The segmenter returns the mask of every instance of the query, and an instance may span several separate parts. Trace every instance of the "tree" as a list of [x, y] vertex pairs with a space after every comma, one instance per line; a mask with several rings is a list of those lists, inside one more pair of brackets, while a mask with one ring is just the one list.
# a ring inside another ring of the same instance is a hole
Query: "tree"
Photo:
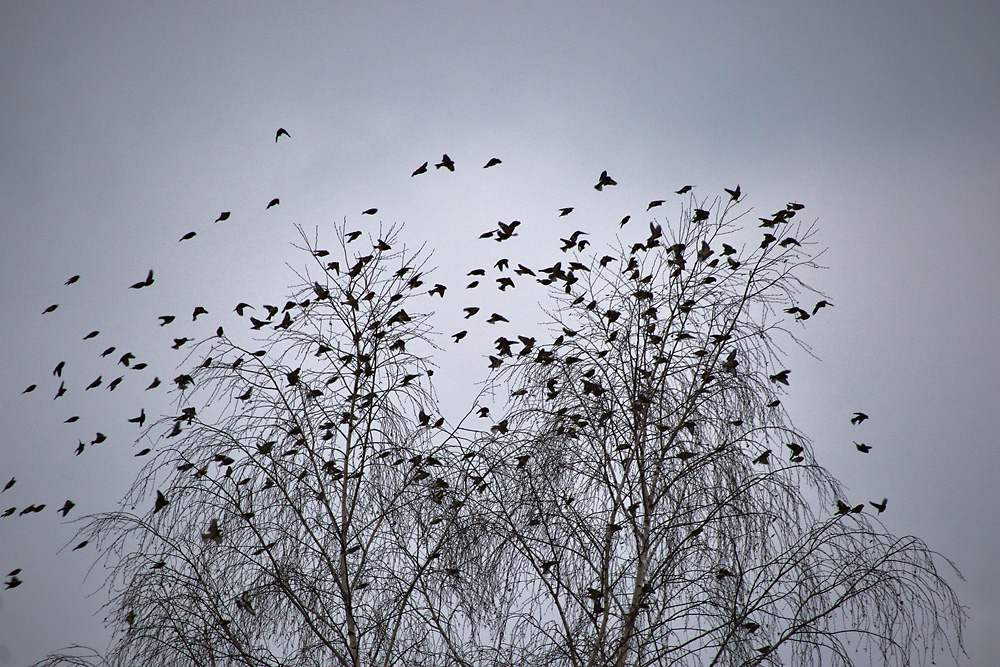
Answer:
[[[895, 538], [816, 461], [808, 439], [795, 429], [779, 400], [790, 378], [779, 343], [793, 340], [827, 300], [806, 309], [802, 299], [814, 294], [800, 274], [816, 265], [813, 226], [796, 222], [802, 206], [792, 202], [762, 221], [763, 234], [743, 227], [738, 188], [722, 201], [687, 200], [674, 224], [651, 223], [634, 244], [595, 250], [582, 230], [561, 241], [559, 260], [545, 268], [517, 266], [517, 281], [541, 283], [550, 303], [546, 328], [497, 338], [482, 387], [457, 420], [444, 417], [435, 395], [431, 352], [438, 350], [430, 303], [447, 288], [429, 284], [427, 253], [406, 249], [399, 226], [368, 235], [338, 227], [335, 255], [303, 232], [301, 250], [310, 258], [284, 308], [266, 307], [267, 319], [245, 318], [266, 337], [252, 344], [222, 330], [199, 343], [175, 380], [176, 410], [148, 427], [151, 455], [119, 510], [92, 516], [80, 537], [101, 547], [114, 641], [106, 655], [70, 651], [52, 655], [41, 664], [218, 665], [660, 665], [855, 664], [859, 648], [885, 664], [912, 664], [943, 651], [960, 652], [963, 611], [937, 567], [940, 558], [915, 537]], [[514, 221], [484, 235], [500, 242], [514, 236]], [[502, 290], [515, 281], [498, 261]], [[484, 404], [489, 397], [503, 403], [494, 415]]]

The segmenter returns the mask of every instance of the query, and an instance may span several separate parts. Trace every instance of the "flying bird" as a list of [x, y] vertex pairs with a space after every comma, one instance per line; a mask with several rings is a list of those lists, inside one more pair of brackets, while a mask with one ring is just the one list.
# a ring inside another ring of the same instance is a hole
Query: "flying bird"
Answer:
[[208, 312], [205, 308], [201, 306], [196, 306], [193, 312], [192, 321], [196, 321], [199, 315], [208, 314]]
[[677, 191], [676, 190], [675, 194], [682, 195], [690, 191], [691, 191], [694, 186], [690, 185], [685, 185]]
[[3, 489], [0, 493], [4, 492], [8, 490], [13, 487], [16, 483], [16, 477], [12, 477], [6, 484]]
[[75, 275], [71, 277], [66, 281], [65, 281], [64, 285], [70, 285], [76, 282], [80, 279], [80, 275]]
[[647, 211], [655, 207], [662, 206], [665, 202], [665, 200], [654, 200], [649, 203], [647, 207]]
[[741, 193], [741, 189], [738, 184], [735, 189], [724, 188], [725, 192], [730, 195], [732, 201], [737, 201], [740, 197]]
[[225, 211], [220, 213], [219, 217], [213, 222], [227, 221], [232, 213], [229, 211]]
[[171, 315], [164, 316], [157, 316], [161, 320], [160, 327], [164, 326], [174, 321], [175, 316]]
[[814, 307], [812, 313], [814, 316], [821, 308], [828, 307], [833, 307], [833, 305], [826, 300], [819, 300]]
[[775, 383], [780, 383], [788, 386], [788, 376], [791, 371], [786, 369], [781, 371], [778, 373], [769, 376], [769, 380]]
[[887, 504], [887, 500], [888, 499], [884, 498], [881, 503], [877, 503], [869, 501], [869, 504], [878, 510], [879, 515], [886, 510]]
[[37, 384], [31, 384], [21, 392], [22, 394], [29, 393], [33, 392], [37, 387]]
[[66, 362], [64, 361], [60, 361], [53, 370], [52, 375], [55, 376], [61, 377], [61, 374]]
[[44, 310], [42, 314], [45, 314], [50, 313], [54, 311], [58, 308], [58, 304], [54, 304], [49, 306]]
[[428, 162], [424, 162], [421, 166], [416, 169], [411, 175], [412, 178], [417, 175], [426, 173], [428, 168]]
[[276, 132], [275, 138], [275, 142], [277, 142], [280, 137], [283, 136], [290, 138], [290, 134], [283, 128], [279, 128]]
[[67, 499], [62, 507], [57, 511], [61, 512], [64, 518], [66, 517], [68, 513], [75, 505], [72, 501]]
[[378, 209], [376, 208], [369, 208], [362, 212], [363, 215], [374, 215], [377, 213]]
[[86, 387], [85, 391], [91, 389], [96, 388], [101, 385], [102, 381], [102, 376], [99, 375], [97, 378]]
[[495, 166], [500, 164], [503, 162], [499, 159], [494, 157], [489, 160], [484, 166], [484, 168], [487, 168]]
[[857, 425], [868, 419], [869, 417], [868, 415], [862, 412], [855, 412], [853, 417], [850, 419], [852, 425]]
[[219, 527], [217, 519], [212, 519], [207, 532], [202, 532], [201, 536], [204, 542], [213, 541], [217, 544], [222, 544], [222, 533]]
[[157, 490], [156, 498], [153, 513], [156, 514], [167, 506], [170, 502], [160, 490]]
[[455, 168], [455, 164], [453, 160], [446, 154], [444, 154], [440, 163], [435, 164], [436, 169], [439, 169], [443, 167], [447, 168], [450, 171], [454, 172]]
[[859, 452], [867, 454], [871, 451], [872, 447], [864, 443], [857, 443], [855, 440], [854, 444]]
[[468, 334], [468, 330], [464, 330], [451, 335], [455, 338], [456, 343], [463, 339]]
[[146, 415], [143, 407], [138, 417], [128, 419], [128, 423], [136, 423], [142, 428], [146, 419]]
[[152, 383], [147, 387], [145, 391], [147, 391], [153, 389], [157, 387], [161, 384], [161, 382], [158, 377], [154, 377], [154, 379]]
[[189, 240], [193, 238], [197, 235], [195, 231], [191, 231], [182, 236], [179, 240], [179, 242], [186, 240]]
[[153, 271], [154, 270], [150, 269], [145, 280], [141, 281], [135, 283], [130, 286], [131, 289], [140, 289], [152, 285], [154, 281], [153, 275]]
[[175, 338], [174, 343], [171, 347], [174, 349], [178, 349], [186, 343], [193, 339], [184, 337], [182, 338]]
[[598, 183], [594, 186], [597, 191], [602, 191], [605, 186], [614, 186], [618, 184], [608, 175], [607, 171], [603, 171], [599, 178]]
[[84, 540], [78, 544], [72, 549], [73, 551], [78, 550], [83, 548], [89, 544], [89, 540]]
[[563, 208], [560, 208], [560, 216], [558, 217], [562, 217], [566, 216], [574, 210], [574, 207], [567, 207]]

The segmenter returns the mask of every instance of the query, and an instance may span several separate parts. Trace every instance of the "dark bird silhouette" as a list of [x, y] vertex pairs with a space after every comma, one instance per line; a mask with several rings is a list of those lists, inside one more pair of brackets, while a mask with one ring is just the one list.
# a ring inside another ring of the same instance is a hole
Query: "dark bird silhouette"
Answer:
[[859, 452], [867, 454], [871, 451], [872, 447], [866, 444], [862, 443], [857, 443], [855, 440], [854, 444]]
[[155, 514], [164, 509], [170, 502], [160, 490], [157, 490], [153, 513]]
[[86, 387], [85, 391], [91, 389], [96, 388], [101, 385], [102, 381], [102, 376], [98, 376], [95, 380], [90, 383], [91, 384]]
[[770, 449], [766, 450], [753, 460], [753, 463], [765, 465], [769, 463], [769, 457], [772, 453]]
[[274, 198], [267, 204], [266, 209], [269, 209], [280, 204], [280, 199], [278, 198]]
[[179, 242], [186, 240], [189, 240], [193, 238], [197, 235], [195, 231], [191, 231], [183, 235], [179, 240]]
[[109, 391], [114, 391], [117, 386], [122, 382], [123, 378], [124, 377], [120, 376], [109, 383], [108, 388]]
[[566, 207], [560, 209], [560, 217], [566, 216], [574, 210], [574, 207]]
[[138, 417], [128, 419], [128, 422], [137, 424], [142, 428], [146, 419], [146, 415], [143, 407]]
[[146, 279], [135, 283], [130, 286], [131, 289], [140, 289], [152, 285], [154, 281], [153, 274], [153, 270], [149, 269]]
[[740, 198], [741, 192], [740, 186], [738, 184], [735, 189], [724, 188], [725, 192], [730, 195], [732, 201], [736, 201]]
[[887, 500], [888, 499], [884, 498], [881, 503], [877, 503], [869, 501], [870, 505], [877, 509], [878, 513], [880, 514], [886, 510], [887, 504]]
[[626, 215], [621, 219], [620, 224], [620, 228], [622, 228], [629, 222], [631, 217], [630, 215]]
[[126, 352], [120, 359], [118, 363], [127, 367], [130, 365], [130, 361], [135, 358], [135, 355], [130, 352]]
[[611, 178], [605, 169], [602, 173], [599, 178], [598, 183], [594, 186], [597, 191], [602, 191], [605, 186], [613, 186], [617, 185], [617, 182]]
[[695, 223], [704, 221], [709, 219], [709, 211], [699, 208], [694, 209], [691, 221]]
[[31, 384], [20, 393], [24, 394], [33, 392], [37, 387], [37, 384]]
[[432, 296], [436, 294], [443, 298], [447, 287], [442, 284], [436, 284], [432, 289], [428, 291], [428, 294]]
[[505, 276], [495, 280], [499, 285], [499, 291], [505, 291], [507, 287], [515, 287], [513, 280], [509, 277]]
[[826, 300], [821, 300], [817, 302], [812, 311], [812, 314], [815, 315], [821, 308], [828, 307], [833, 307], [833, 305]]
[[509, 260], [505, 258], [499, 260], [495, 263], [495, 267], [500, 271], [502, 271], [509, 267]]
[[229, 211], [225, 211], [220, 213], [219, 217], [214, 221], [215, 223], [228, 220], [231, 214], [231, 212]]
[[500, 164], [503, 162], [499, 159], [494, 157], [489, 160], [488, 161], [484, 166], [484, 168], [487, 168], [495, 166]]
[[196, 321], [199, 315], [208, 314], [208, 312], [203, 306], [198, 306], [193, 310], [192, 321]]
[[57, 399], [65, 394], [67, 390], [65, 386], [65, 381], [62, 381], [55, 395], [53, 400]]
[[769, 376], [769, 381], [776, 383], [780, 383], [788, 386], [788, 376], [791, 371], [786, 369], [781, 371], [778, 373]]
[[649, 203], [647, 207], [647, 211], [655, 207], [662, 206], [665, 202], [665, 200], [654, 200]]
[[116, 346], [111, 346], [103, 351], [100, 356], [103, 358], [111, 354], [116, 350]]
[[417, 175], [426, 173], [428, 168], [429, 162], [424, 162], [421, 166], [416, 169], [411, 175], [412, 178]]
[[857, 425], [870, 418], [868, 415], [862, 412], [855, 412], [853, 417], [850, 419], [852, 425]]
[[362, 231], [352, 231], [345, 235], [348, 243], [352, 242], [362, 235]]
[[50, 313], [54, 311], [58, 308], [58, 304], [54, 304], [49, 306], [41, 313], [44, 314]]
[[175, 320], [175, 316], [171, 315], [166, 315], [164, 316], [157, 316], [161, 321], [159, 326], [165, 326], [171, 323]]
[[193, 339], [186, 337], [181, 338], [175, 338], [174, 343], [171, 347], [174, 349], [178, 349], [186, 343]]
[[253, 306], [244, 302], [242, 302], [236, 305], [234, 310], [241, 318], [244, 314], [244, 310], [247, 308], [253, 309]]
[[10, 589], [15, 588], [24, 582], [15, 575], [11, 575], [9, 579], [5, 584], [5, 589]]
[[152, 383], [147, 387], [145, 391], [147, 391], [153, 389], [157, 387], [161, 384], [161, 382], [158, 377], [154, 377], [154, 379]]
[[810, 314], [802, 308], [798, 307], [793, 307], [785, 309], [784, 308], [784, 312], [795, 315], [797, 320], [804, 321], [810, 318]]
[[76, 505], [72, 501], [67, 499], [62, 507], [57, 511], [62, 513], [62, 515], [65, 519], [69, 511]]
[[444, 154], [440, 163], [435, 164], [436, 169], [439, 169], [443, 167], [448, 169], [450, 171], [454, 172], [455, 168], [455, 164], [453, 160], [446, 154]]
[[55, 376], [61, 377], [62, 371], [65, 366], [66, 361], [60, 361], [53, 370], [52, 375]]
[[363, 215], [374, 215], [377, 213], [378, 209], [376, 208], [369, 208], [362, 212]]
[[84, 540], [75, 546], [72, 550], [73, 551], [81, 549], [85, 547], [89, 544], [89, 540]]
[[677, 191], [675, 191], [675, 194], [681, 195], [685, 194], [690, 191], [691, 191], [694, 186], [690, 185], [685, 185]]
[[12, 515], [16, 512], [16, 507], [10, 507], [1, 514], [0, 513], [0, 518], [5, 518]]
[[275, 140], [276, 143], [281, 136], [285, 136], [289, 138], [291, 138], [289, 133], [283, 128], [280, 128], [276, 131]]
[[77, 414], [77, 416], [73, 416], [64, 421], [64, 423], [73, 423], [78, 422], [80, 418]]
[[492, 313], [489, 319], [487, 319], [487, 323], [494, 324], [498, 322], [509, 322], [509, 320], [503, 316], [497, 313]]
[[218, 524], [218, 519], [212, 519], [207, 532], [202, 532], [201, 536], [204, 542], [212, 541], [218, 544], [222, 544], [222, 533]]
[[456, 343], [460, 341], [462, 339], [468, 334], [468, 330], [464, 330], [457, 333], [451, 335], [455, 338]]
[[6, 484], [3, 489], [0, 493], [4, 492], [8, 490], [13, 487], [16, 483], [16, 477], [12, 477]]
[[75, 275], [71, 277], [66, 281], [65, 281], [64, 285], [70, 285], [75, 283], [80, 279], [80, 275]]

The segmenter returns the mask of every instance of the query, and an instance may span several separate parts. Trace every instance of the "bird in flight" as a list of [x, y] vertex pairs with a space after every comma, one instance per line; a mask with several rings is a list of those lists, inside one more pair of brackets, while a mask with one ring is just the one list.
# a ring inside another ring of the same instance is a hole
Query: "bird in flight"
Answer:
[[859, 452], [867, 454], [871, 451], [872, 447], [866, 444], [854, 442], [856, 447]]
[[862, 412], [855, 412], [853, 416], [850, 421], [851, 421], [852, 425], [857, 425], [868, 419], [869, 417], [868, 415]]
[[869, 504], [878, 510], [879, 515], [886, 510], [887, 504], [887, 500], [888, 499], [884, 498], [881, 503], [877, 503], [869, 501]]
[[374, 215], [377, 213], [378, 209], [376, 208], [369, 208], [362, 212], [363, 215]]
[[499, 159], [494, 157], [489, 160], [484, 166], [484, 168], [487, 168], [495, 166], [500, 164], [503, 162]]
[[662, 206], [665, 202], [665, 200], [654, 200], [649, 203], [647, 207], [647, 211], [655, 207]]
[[189, 240], [193, 238], [197, 235], [195, 231], [191, 231], [182, 236], [179, 240], [179, 242], [186, 240]]
[[80, 275], [75, 275], [71, 277], [63, 284], [67, 285], [70, 285], [76, 282], [80, 279]]
[[741, 189], [738, 184], [735, 189], [724, 188], [725, 192], [730, 195], [732, 201], [736, 201], [740, 198], [741, 194]]
[[221, 212], [219, 216], [214, 222], [218, 222], [227, 220], [230, 217], [231, 213], [230, 211], [223, 211], [225, 212]]
[[421, 166], [416, 169], [411, 175], [412, 178], [417, 175], [426, 173], [428, 168], [429, 162], [424, 162]]
[[440, 163], [435, 164], [436, 169], [439, 169], [443, 167], [447, 168], [450, 171], [454, 172], [455, 168], [455, 164], [453, 160], [446, 154], [444, 154]]
[[677, 191], [676, 190], [675, 194], [681, 195], [685, 194], [693, 189], [694, 186], [690, 185], [685, 185]]
[[566, 207], [558, 209], [560, 210], [560, 216], [558, 217], [562, 217], [566, 216], [574, 210], [574, 207]]
[[594, 186], [597, 191], [602, 191], [605, 186], [614, 186], [618, 183], [610, 177], [606, 171], [602, 171], [602, 173], [599, 178], [598, 183]]
[[50, 313], [54, 311], [58, 308], [58, 304], [53, 304], [48, 307], [44, 310], [42, 314], [45, 314]]
[[283, 128], [279, 128], [276, 132], [275, 138], [275, 142], [277, 142], [280, 137], [283, 136], [290, 138], [290, 134]]
[[148, 272], [147, 277], [142, 281], [137, 282], [131, 285], [129, 289], [140, 289], [152, 285], [154, 281], [153, 275], [153, 271], [151, 268]]
[[279, 205], [280, 201], [279, 198], [275, 198], [270, 201], [266, 207], [266, 209], [269, 209], [274, 206]]

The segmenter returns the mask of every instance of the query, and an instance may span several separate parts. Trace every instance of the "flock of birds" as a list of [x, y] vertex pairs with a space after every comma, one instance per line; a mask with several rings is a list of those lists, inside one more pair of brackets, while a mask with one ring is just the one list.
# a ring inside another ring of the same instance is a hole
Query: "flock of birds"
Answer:
[[[580, 273], [591, 269], [578, 261], [557, 262], [552, 266], [535, 270], [519, 263], [511, 271], [509, 258], [501, 258], [493, 266], [501, 275], [495, 280], [497, 289], [504, 291], [516, 287], [514, 278], [503, 273], [509, 270], [516, 277], [530, 276], [543, 285], [564, 283], [568, 294]], [[292, 310], [309, 304], [289, 301], [282, 308], [264, 303], [265, 319], [248, 316], [251, 330], [286, 329], [294, 322]], [[501, 336], [496, 340], [497, 356], [489, 355], [490, 368], [500, 368], [504, 356], [513, 356], [515, 344], [522, 346], [519, 355], [537, 352], [542, 364], [553, 353], [534, 348], [535, 339], [526, 335], [511, 339]], [[497, 227], [481, 234], [480, 238], [503, 242], [516, 236], [520, 220], [508, 223], [498, 222]], [[771, 229], [793, 217], [803, 205], [792, 203], [769, 218], [761, 218], [763, 228]], [[585, 231], [577, 230], [561, 240], [561, 250], [582, 252], [590, 242]], [[784, 311], [803, 322], [833, 303], [821, 299], [809, 310], [796, 306]], [[663, 237], [662, 227], [650, 222], [650, 237], [632, 247], [632, 253], [660, 245]], [[141, 372], [149, 366], [130, 352], [123, 352], [115, 365]], [[51, 374], [60, 381], [54, 399], [64, 396], [69, 391], [62, 377], [67, 361], [59, 361]], [[766, 230], [760, 247], [764, 249], [776, 242], [785, 247], [800, 244], [788, 235], [781, 240]], [[723, 249], [713, 262], [724, 256], [732, 269], [739, 267], [735, 248], [723, 243]], [[837, 499], [837, 515], [860, 514], [866, 505], [852, 505]], [[86, 448], [107, 441], [107, 436], [98, 431], [89, 444], [80, 439], [74, 454], [81, 455]], [[674, 253], [675, 274], [684, 267], [683, 243], [667, 248]], [[144, 279], [134, 282], [127, 289], [142, 290], [155, 284], [154, 271], [150, 269]], [[221, 541], [221, 531], [214, 519], [202, 536], [205, 541]], [[472, 280], [465, 289], [475, 289], [486, 275], [486, 269], [478, 268], [467, 273]], [[618, 183], [603, 170], [594, 186], [598, 192]], [[6, 589], [21, 586], [21, 567], [7, 573]], [[446, 154], [433, 167], [453, 172], [456, 168], [456, 162]], [[704, 240], [697, 252], [697, 261], [706, 261], [715, 253]], [[789, 369], [768, 376], [772, 383], [789, 385]], [[356, 276], [373, 256], [367, 254], [345, 272]], [[20, 508], [19, 516], [42, 512], [48, 505], [43, 503]], [[693, 223], [708, 220], [709, 210], [694, 208], [691, 214]], [[638, 264], [634, 256], [622, 272], [638, 279]], [[153, 513], [161, 511], [170, 501], [158, 490]], [[420, 273], [413, 273], [408, 280], [409, 289], [417, 289], [424, 284]], [[494, 311], [485, 321], [489, 324], [509, 323], [509, 319]], [[789, 444], [792, 462], [803, 460], [801, 445]], [[241, 301], [234, 310], [241, 319], [255, 307]], [[431, 422], [431, 416], [421, 412], [419, 419], [421, 426], [439, 425], [444, 418]], [[102, 374], [84, 387], [84, 392], [96, 389], [105, 383]], [[447, 286], [436, 283], [427, 292], [444, 298]], [[739, 201], [743, 193], [739, 185], [726, 191], [733, 202]], [[194, 339], [184, 336], [173, 339], [172, 349], [179, 349]], [[76, 504], [68, 498], [58, 510], [65, 518]], [[127, 420], [142, 428], [147, 418], [144, 407], [138, 416]], [[465, 320], [477, 316], [481, 307], [471, 306], [463, 309]], [[723, 363], [723, 370], [736, 369], [735, 350]], [[861, 425], [869, 416], [857, 411], [850, 420], [852, 425]], [[168, 326], [176, 320], [176, 315], [160, 315], [159, 327]], [[190, 376], [182, 374], [173, 380], [181, 390], [190, 382]], [[412, 172], [411, 178], [427, 173], [430, 165], [428, 160]], [[191, 321], [209, 313], [203, 306], [195, 306]], [[111, 392], [124, 380], [124, 373], [106, 384]], [[884, 498], [880, 503], [869, 502], [880, 514], [885, 511], [888, 502]], [[457, 344], [469, 334], [468, 329], [450, 335]], [[389, 251], [389, 245], [379, 238], [372, 250]], [[646, 211], [664, 205], [664, 198], [649, 201]], [[347, 234], [347, 244], [356, 241], [363, 233], [356, 230]], [[330, 298], [329, 291], [316, 284], [317, 298]], [[558, 208], [558, 217], [568, 217], [576, 207]], [[275, 141], [292, 136], [282, 127], [275, 133]], [[155, 376], [145, 391], [154, 390], [164, 383]], [[855, 441], [857, 451], [867, 454], [873, 447]], [[101, 358], [117, 353], [116, 347], [110, 345], [100, 353]], [[6, 518], [18, 513], [18, 507], [8, 507], [0, 516]], [[598, 261], [603, 268], [618, 258], [606, 255]], [[214, 223], [230, 220], [231, 211], [222, 211]], [[482, 168], [493, 168], [503, 163], [494, 156]], [[492, 427], [494, 432], [505, 432], [507, 423], [503, 420]], [[769, 449], [753, 462], [768, 465]], [[679, 196], [691, 192], [695, 186], [686, 185], [675, 191]], [[8, 492], [16, 483], [16, 477], [11, 477], [0, 493]], [[82, 338], [89, 341], [99, 336], [101, 331], [93, 330]], [[52, 304], [41, 312], [46, 315], [58, 310], [59, 304]], [[197, 235], [194, 230], [181, 236], [180, 241], [189, 241]], [[81, 276], [75, 275], [64, 282], [68, 287], [77, 283]], [[327, 263], [327, 269], [341, 271], [339, 261]], [[609, 310], [605, 315], [611, 323], [621, 315]], [[32, 383], [21, 394], [31, 394], [39, 387]], [[276, 196], [265, 207], [270, 209], [281, 204]], [[327, 250], [317, 250], [312, 254], [321, 258], [330, 254]], [[73, 551], [85, 548], [89, 542], [85, 540], [73, 547]], [[623, 228], [632, 217], [626, 214], [618, 225]], [[363, 210], [362, 215], [376, 215], [378, 208]], [[480, 408], [480, 417], [489, 417], [489, 408]], [[77, 415], [67, 418], [64, 423], [74, 423], [81, 418]], [[604, 390], [592, 382], [590, 388], [594, 393]], [[403, 277], [411, 269], [404, 267], [396, 276]], [[144, 449], [135, 456], [147, 455], [151, 449]], [[414, 375], [403, 378], [405, 383], [418, 377]], [[527, 456], [518, 462], [522, 468], [527, 462]], [[680, 452], [678, 458], [695, 454]], [[237, 399], [250, 399], [249, 392]], [[215, 334], [224, 335], [221, 325]], [[395, 316], [406, 318], [405, 310]], [[692, 304], [680, 304], [682, 310]], [[179, 419], [174, 427], [179, 433]]]

